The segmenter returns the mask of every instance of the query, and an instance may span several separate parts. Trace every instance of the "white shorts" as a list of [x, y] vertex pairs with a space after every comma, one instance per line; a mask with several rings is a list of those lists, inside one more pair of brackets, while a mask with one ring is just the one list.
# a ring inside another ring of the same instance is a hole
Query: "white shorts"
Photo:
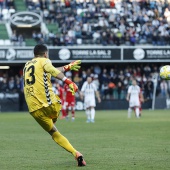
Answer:
[[85, 98], [84, 102], [85, 106], [85, 108], [94, 107], [96, 106], [96, 103], [94, 98]]
[[140, 105], [140, 104], [139, 100], [130, 100], [129, 103], [129, 107], [139, 107]]

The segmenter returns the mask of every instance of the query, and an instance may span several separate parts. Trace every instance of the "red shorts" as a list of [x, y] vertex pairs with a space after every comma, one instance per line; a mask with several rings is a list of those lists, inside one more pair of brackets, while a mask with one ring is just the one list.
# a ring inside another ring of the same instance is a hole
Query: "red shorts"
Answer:
[[75, 105], [75, 100], [73, 101], [74, 100], [70, 101], [72, 100], [69, 100], [65, 101], [67, 107], [71, 106], [72, 107], [76, 106]]

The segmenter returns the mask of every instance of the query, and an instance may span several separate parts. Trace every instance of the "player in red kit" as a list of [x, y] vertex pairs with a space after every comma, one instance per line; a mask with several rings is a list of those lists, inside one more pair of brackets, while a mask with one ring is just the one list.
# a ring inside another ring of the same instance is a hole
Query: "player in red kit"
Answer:
[[142, 108], [142, 103], [144, 102], [144, 98], [143, 93], [141, 88], [140, 89], [140, 93], [139, 98], [140, 104], [139, 111], [139, 115], [141, 118]]
[[[69, 87], [66, 83], [64, 86], [64, 106], [66, 117], [67, 118], [68, 118], [69, 110], [71, 110], [72, 117], [72, 121], [74, 121], [75, 117], [75, 95], [72, 95], [72, 93], [69, 88]], [[71, 77], [70, 78], [71, 80]]]
[[[58, 83], [57, 81], [53, 83], [53, 90], [55, 94], [59, 97], [60, 97], [61, 103], [63, 107], [64, 104], [64, 100], [63, 96], [64, 94], [64, 90], [60, 84], [59, 85], [59, 81]], [[62, 114], [61, 118], [65, 118], [66, 114], [64, 109], [62, 106], [62, 111], [61, 109]]]
[[[60, 97], [62, 104], [63, 106], [64, 104], [64, 95], [63, 97], [64, 93], [64, 90], [62, 86], [57, 82], [56, 87], [58, 91], [58, 96]], [[61, 119], [65, 118], [66, 116], [65, 110], [62, 106], [62, 111], [61, 109], [62, 114]]]

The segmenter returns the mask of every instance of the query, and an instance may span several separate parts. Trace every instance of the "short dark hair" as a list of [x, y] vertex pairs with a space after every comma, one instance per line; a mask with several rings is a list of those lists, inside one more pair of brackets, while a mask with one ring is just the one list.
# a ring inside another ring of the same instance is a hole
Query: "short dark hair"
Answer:
[[35, 56], [40, 55], [40, 56], [44, 54], [44, 53], [48, 51], [47, 46], [43, 44], [39, 44], [35, 46], [34, 49], [34, 54]]

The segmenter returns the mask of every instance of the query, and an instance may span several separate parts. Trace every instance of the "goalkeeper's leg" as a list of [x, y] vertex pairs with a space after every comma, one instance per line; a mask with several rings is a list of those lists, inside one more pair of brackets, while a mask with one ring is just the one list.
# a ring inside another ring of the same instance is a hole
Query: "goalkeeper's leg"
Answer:
[[52, 137], [52, 138], [55, 142], [66, 150], [71, 153], [75, 156], [76, 156], [76, 151], [77, 153], [76, 149], [73, 148], [73, 147], [69, 142], [66, 137], [65, 137], [61, 134], [60, 133], [54, 125], [53, 128], [48, 132]]
[[[51, 112], [50, 105], [49, 107], [42, 109], [39, 110], [32, 113], [31, 114], [44, 130], [48, 132], [52, 137], [52, 138], [58, 145], [62, 147], [69, 152], [74, 156], [78, 163], [78, 166], [85, 166], [86, 164], [86, 163], [83, 158], [83, 155], [74, 148], [70, 143], [66, 137], [65, 137], [61, 134], [59, 132], [55, 126], [53, 122], [53, 120], [57, 119], [59, 115], [58, 113], [53, 119], [52, 119], [46, 116], [47, 112], [46, 113], [46, 114], [43, 112], [47, 111]], [[52, 115], [54, 114], [50, 114], [48, 115]], [[45, 111], [42, 111], [43, 110]]]
[[83, 159], [83, 155], [74, 148], [70, 143], [66, 137], [65, 137], [61, 134], [60, 133], [54, 125], [53, 127], [49, 132], [49, 133], [52, 137], [52, 138], [56, 143], [62, 147], [67, 151], [71, 153], [72, 153], [73, 157], [74, 156], [78, 163], [78, 166], [85, 166], [86, 164], [85, 160]]

